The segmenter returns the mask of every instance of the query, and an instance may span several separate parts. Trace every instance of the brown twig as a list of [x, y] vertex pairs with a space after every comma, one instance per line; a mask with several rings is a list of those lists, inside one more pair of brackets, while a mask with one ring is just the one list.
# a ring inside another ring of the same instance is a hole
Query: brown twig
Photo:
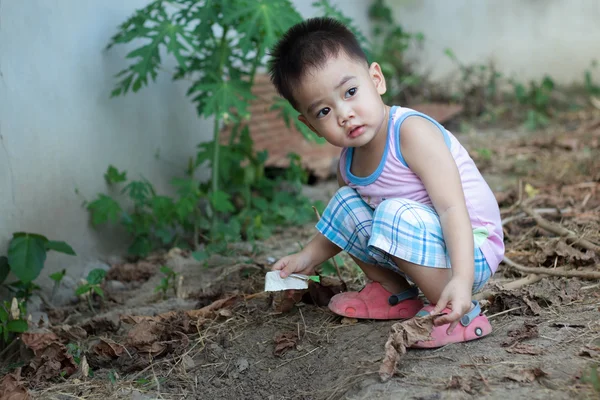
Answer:
[[511, 260], [505, 256], [503, 262], [511, 268], [521, 272], [532, 274], [540, 274], [553, 276], [568, 277], [575, 277], [583, 279], [591, 280], [600, 279], [600, 272], [590, 271], [568, 271], [561, 269], [559, 270], [558, 268], [554, 269], [539, 267], [527, 267], [519, 264]]
[[[500, 291], [507, 291], [519, 289], [537, 282], [541, 281], [546, 275], [538, 274], [530, 274], [525, 277], [510, 282], [500, 287]], [[495, 296], [500, 292], [496, 291], [487, 291], [478, 293], [474, 296], [474, 300], [481, 300], [490, 298]], [[561, 272], [564, 271], [564, 267], [559, 267], [552, 270]]]
[[579, 246], [585, 249], [593, 251], [600, 255], [600, 246], [578, 236], [573, 232], [557, 224], [550, 222], [542, 217], [532, 209], [526, 206], [522, 205], [519, 207], [526, 213], [531, 216], [540, 227], [548, 231], [556, 234], [567, 239], [571, 243]]
[[[341, 275], [339, 267], [336, 260], [335, 261], [335, 256], [331, 258], [332, 261], [336, 270], [337, 275], [339, 279], [344, 286], [344, 287], [348, 287], [347, 286]], [[319, 213], [315, 206], [312, 207], [315, 213], [318, 220], [321, 218]]]

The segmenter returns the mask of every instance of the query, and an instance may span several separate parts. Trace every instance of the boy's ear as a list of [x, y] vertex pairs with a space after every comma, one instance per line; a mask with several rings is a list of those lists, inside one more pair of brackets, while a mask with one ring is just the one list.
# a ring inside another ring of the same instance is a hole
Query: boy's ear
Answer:
[[369, 72], [376, 88], [378, 93], [382, 96], [387, 91], [385, 78], [382, 72], [381, 68], [379, 64], [373, 61], [369, 68]]
[[298, 120], [302, 122], [304, 124], [313, 132], [318, 136], [321, 137], [321, 136], [317, 131], [310, 123], [306, 118], [306, 117], [301, 114], [298, 116]]

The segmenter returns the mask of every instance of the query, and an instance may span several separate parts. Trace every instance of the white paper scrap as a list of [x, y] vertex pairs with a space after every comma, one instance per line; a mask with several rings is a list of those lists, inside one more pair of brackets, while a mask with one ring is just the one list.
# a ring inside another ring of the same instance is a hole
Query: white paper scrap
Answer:
[[293, 274], [284, 279], [280, 277], [280, 272], [279, 270], [267, 272], [265, 279], [265, 291], [279, 291], [297, 289], [297, 290], [304, 289], [308, 289], [308, 276], [301, 275], [297, 274]]

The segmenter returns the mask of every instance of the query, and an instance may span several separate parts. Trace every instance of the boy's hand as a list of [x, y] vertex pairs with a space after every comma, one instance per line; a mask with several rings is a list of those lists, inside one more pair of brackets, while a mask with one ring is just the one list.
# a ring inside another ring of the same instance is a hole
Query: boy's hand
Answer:
[[451, 308], [452, 312], [446, 315], [441, 316], [434, 319], [434, 325], [438, 326], [450, 323], [447, 333], [451, 334], [459, 322], [463, 315], [470, 311], [471, 305], [471, 290], [472, 286], [467, 280], [459, 278], [452, 278], [448, 283], [443, 290], [439, 300], [433, 311], [433, 315], [438, 314], [447, 307]]
[[295, 254], [283, 257], [279, 260], [273, 265], [272, 270], [280, 270], [280, 276], [284, 278], [288, 277], [290, 274], [295, 273], [307, 275], [312, 275], [314, 271], [314, 268], [311, 263], [309, 258], [304, 252], [300, 252]]

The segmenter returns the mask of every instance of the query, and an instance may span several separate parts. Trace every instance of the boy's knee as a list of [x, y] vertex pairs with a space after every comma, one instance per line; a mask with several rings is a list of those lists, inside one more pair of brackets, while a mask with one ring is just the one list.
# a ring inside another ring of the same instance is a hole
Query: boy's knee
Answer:
[[356, 197], [360, 197], [356, 191], [350, 187], [347, 186], [343, 186], [337, 190], [332, 199], [333, 200], [339, 203], [343, 203], [351, 199]]

